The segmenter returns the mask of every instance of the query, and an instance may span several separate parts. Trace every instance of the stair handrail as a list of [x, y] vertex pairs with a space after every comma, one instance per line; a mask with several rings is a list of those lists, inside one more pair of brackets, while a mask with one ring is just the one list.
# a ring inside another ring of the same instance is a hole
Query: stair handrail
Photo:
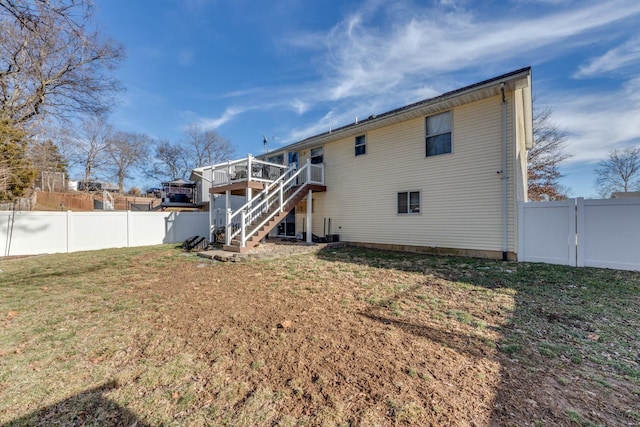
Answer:
[[[242, 215], [242, 212], [246, 212], [259, 198], [263, 197], [263, 200], [251, 209], [251, 214], [256, 211], [256, 207], [261, 206], [272, 197], [269, 196], [276, 193], [269, 193], [273, 188], [280, 185], [283, 181], [282, 177], [295, 170], [295, 166], [291, 166], [282, 173], [279, 178], [268, 185], [260, 192], [234, 212], [230, 214], [227, 220], [227, 228], [229, 228], [235, 218]], [[242, 229], [247, 226], [241, 222], [240, 228], [226, 235], [227, 245], [229, 245], [232, 239], [242, 232]]]
[[115, 208], [115, 202], [113, 197], [107, 190], [103, 190], [103, 210], [114, 210]]
[[[234, 212], [229, 212], [227, 219], [227, 229], [230, 230], [234, 219], [240, 218], [239, 228], [226, 233], [226, 242], [228, 246], [233, 239], [240, 234], [240, 247], [245, 247], [248, 240], [262, 227], [280, 212], [306, 188], [308, 184], [316, 183], [324, 186], [324, 168], [322, 164], [318, 165], [312, 164], [308, 158], [306, 163], [297, 170], [292, 166], [283, 173], [278, 180], [272, 182], [263, 190]], [[259, 215], [269, 211], [275, 205], [278, 209], [273, 209], [268, 216], [250, 230], [246, 230]], [[319, 172], [319, 179], [314, 179], [314, 171]], [[290, 190], [298, 186], [292, 194], [287, 194]], [[277, 205], [275, 198], [279, 201]]]
[[263, 204], [268, 206], [266, 210], [276, 203], [268, 203], [273, 197], [278, 196], [279, 202], [278, 208], [273, 210], [270, 215], [266, 217], [263, 221], [253, 227], [253, 228], [250, 232], [246, 232], [246, 228], [251, 225], [251, 221], [246, 219], [252, 217], [252, 215], [246, 215], [244, 216], [246, 223], [242, 223], [240, 231], [245, 230], [244, 235], [241, 241], [241, 247], [245, 247], [247, 240], [258, 230], [273, 218], [274, 216], [283, 211], [284, 207], [302, 190], [306, 182], [302, 184], [293, 194], [285, 199], [279, 195], [281, 195], [295, 185], [293, 180], [304, 173], [307, 166], [302, 166], [298, 171], [285, 181], [282, 181], [278, 187], [279, 191], [271, 193], [254, 208], [254, 210], [258, 209]]
[[267, 193], [276, 185], [283, 179], [281, 177], [285, 175], [295, 167], [291, 167], [285, 171], [278, 179], [272, 182], [267, 186], [259, 193], [252, 197], [252, 199], [247, 202], [235, 211], [232, 216], [236, 216], [239, 212], [248, 208], [249, 206], [257, 197], [262, 196]]

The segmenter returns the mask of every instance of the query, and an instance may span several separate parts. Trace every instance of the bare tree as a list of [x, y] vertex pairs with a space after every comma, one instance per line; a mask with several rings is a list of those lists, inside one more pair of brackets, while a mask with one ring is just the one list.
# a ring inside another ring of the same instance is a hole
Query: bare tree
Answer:
[[221, 136], [214, 130], [203, 130], [202, 127], [196, 124], [190, 124], [185, 132], [186, 137], [185, 148], [191, 155], [191, 169], [230, 160], [234, 152], [234, 148], [225, 138]]
[[224, 138], [219, 135], [213, 130], [206, 131], [196, 124], [192, 124], [185, 130], [185, 137], [181, 143], [172, 143], [167, 140], [158, 140], [154, 145], [154, 161], [145, 169], [145, 173], [148, 177], [162, 181], [180, 178], [186, 178], [194, 168], [222, 162], [231, 159], [234, 152], [233, 146]]
[[609, 152], [608, 159], [601, 161], [598, 167], [594, 170], [596, 174], [596, 187], [599, 193], [603, 197], [609, 197], [613, 192], [620, 191], [626, 192], [640, 190], [640, 146], [636, 147], [629, 147], [622, 149], [614, 149]]
[[187, 152], [183, 146], [179, 144], [174, 144], [166, 140], [159, 140], [155, 142], [154, 153], [154, 159], [145, 170], [145, 174], [149, 177], [160, 181], [177, 179], [178, 178], [185, 178], [192, 169]]
[[[65, 175], [67, 174], [67, 162], [60, 152], [57, 145], [50, 139], [42, 141], [34, 141], [31, 145], [29, 151], [32, 164], [37, 171], [40, 185], [42, 189], [47, 191], [64, 190]], [[36, 184], [38, 183], [38, 179], [36, 179]]]
[[0, 94], [0, 108], [14, 124], [23, 126], [39, 116], [47, 114], [62, 118], [75, 113], [101, 114], [108, 110], [112, 96], [122, 88], [110, 74], [125, 56], [122, 46], [92, 30], [93, 4], [88, 0], [0, 0]]
[[130, 172], [134, 169], [142, 166], [149, 148], [150, 143], [150, 139], [147, 135], [135, 133], [115, 132], [106, 148], [106, 150], [111, 161], [109, 168], [113, 177], [117, 179], [120, 193], [124, 192], [124, 180], [129, 177]]
[[571, 157], [566, 151], [567, 131], [558, 127], [551, 119], [552, 111], [549, 107], [539, 108], [534, 107], [533, 122], [534, 148], [527, 151], [528, 173], [528, 198], [533, 201], [556, 200], [566, 199], [566, 189], [560, 185], [559, 180], [562, 176], [559, 170], [559, 164]]
[[85, 183], [89, 182], [97, 171], [103, 170], [109, 161], [108, 151], [113, 132], [112, 127], [108, 124], [100, 117], [93, 117], [84, 121], [78, 128], [71, 131], [67, 135], [68, 143], [74, 147], [72, 157], [72, 161], [76, 164], [80, 165], [84, 170], [84, 179]]

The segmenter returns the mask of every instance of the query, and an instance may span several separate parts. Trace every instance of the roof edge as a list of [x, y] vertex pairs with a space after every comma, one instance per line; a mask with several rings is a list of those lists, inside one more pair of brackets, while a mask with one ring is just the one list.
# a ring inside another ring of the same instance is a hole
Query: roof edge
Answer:
[[429, 98], [378, 114], [357, 122], [348, 124], [319, 134], [314, 135], [279, 148], [260, 155], [262, 157], [277, 153], [294, 147], [305, 146], [330, 136], [335, 137], [352, 129], [367, 124], [373, 124], [379, 121], [381, 122], [389, 118], [399, 114], [426, 106], [435, 104], [495, 85], [504, 82], [520, 79], [531, 74], [532, 67], [528, 66], [460, 88]]

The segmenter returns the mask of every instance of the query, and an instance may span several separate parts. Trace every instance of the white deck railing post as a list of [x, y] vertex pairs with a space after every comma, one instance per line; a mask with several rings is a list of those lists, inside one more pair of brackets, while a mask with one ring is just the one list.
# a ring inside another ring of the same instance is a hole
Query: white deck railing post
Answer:
[[246, 233], [246, 211], [243, 210], [241, 213], [241, 242], [240, 247], [245, 247]]
[[251, 181], [252, 179], [252, 155], [250, 154], [248, 154], [247, 159], [247, 181]]
[[279, 187], [279, 211], [282, 212], [283, 210], [283, 181], [281, 181]]
[[311, 182], [311, 166], [310, 159], [307, 159], [306, 163], [307, 173], [307, 180], [306, 180], [309, 185]]

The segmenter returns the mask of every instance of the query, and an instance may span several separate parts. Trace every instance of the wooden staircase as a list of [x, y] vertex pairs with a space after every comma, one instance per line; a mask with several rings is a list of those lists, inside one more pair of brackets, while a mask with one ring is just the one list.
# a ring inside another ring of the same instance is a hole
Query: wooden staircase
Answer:
[[[275, 213], [280, 208], [276, 203], [271, 210], [267, 211], [257, 218], [247, 227], [250, 231], [251, 238], [247, 239], [244, 247], [241, 246], [241, 242], [239, 238], [232, 239], [230, 245], [224, 245], [222, 250], [234, 252], [246, 252], [254, 247], [280, 222], [294, 209], [297, 204], [307, 196], [311, 185], [305, 184], [300, 192], [284, 206], [281, 212]], [[266, 217], [273, 217], [258, 230], [254, 229], [256, 225], [262, 223]]]

